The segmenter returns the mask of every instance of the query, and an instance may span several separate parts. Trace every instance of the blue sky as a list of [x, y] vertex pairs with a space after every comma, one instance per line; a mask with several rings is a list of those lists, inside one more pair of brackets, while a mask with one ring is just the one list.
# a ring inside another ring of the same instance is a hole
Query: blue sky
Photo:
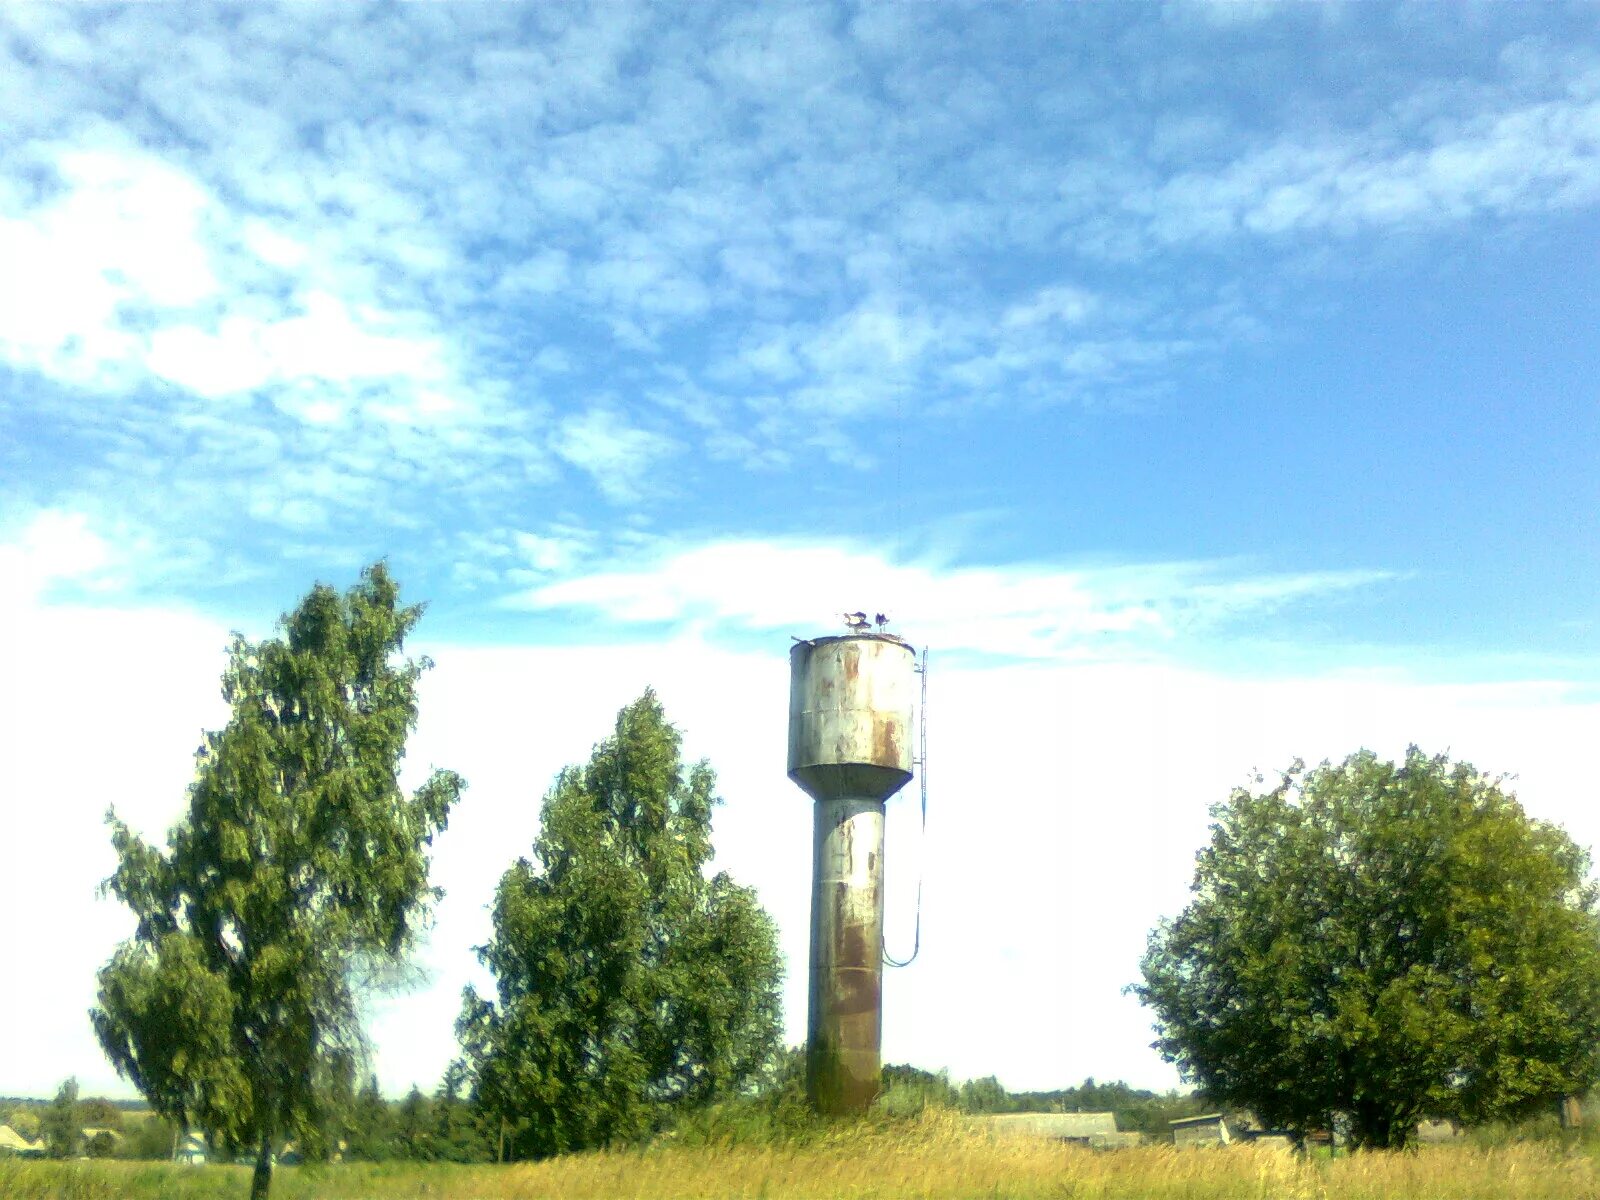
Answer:
[[[1178, 904], [1208, 805], [1255, 767], [1426, 738], [1521, 775], [1531, 809], [1583, 824], [1578, 747], [1600, 700], [1600, 421], [1595, 250], [1600, 224], [1600, 11], [1589, 5], [609, 5], [592, 6], [11, 6], [0, 10], [0, 613], [7, 623], [10, 809], [23, 810], [30, 781], [60, 797], [26, 827], [82, 869], [54, 874], [12, 849], [0, 909], [43, 891], [81, 908], [81, 950], [59, 964], [75, 1013], [119, 926], [91, 892], [108, 868], [99, 817], [110, 795], [158, 832], [177, 812], [198, 728], [220, 720], [212, 696], [227, 628], [259, 633], [317, 577], [341, 583], [380, 554], [430, 610], [421, 635], [440, 667], [421, 743], [474, 784], [439, 864], [459, 873], [432, 944], [433, 984], [374, 1016], [385, 1085], [437, 1078], [486, 895], [554, 771], [604, 733], [609, 713], [652, 682], [725, 777], [722, 852], [775, 906], [791, 956], [803, 952], [803, 855], [764, 855], [804, 812], [777, 768], [782, 666], [788, 635], [830, 630], [842, 608], [884, 608], [941, 662], [940, 791], [953, 822], [993, 811], [956, 785], [1008, 793], [1008, 821], [1053, 821], [1106, 804], [1093, 787], [1129, 789], [1127, 837], [1163, 828], [1150, 883], [1079, 979], [1057, 946], [1085, 935], [1023, 922], [1010, 991], [1056, 990], [1117, 1034], [1034, 1051], [912, 1016], [980, 950], [959, 940], [891, 997], [886, 1053], [1035, 1087], [1118, 1074], [1157, 1087], [1172, 1081], [1121, 988], [1151, 920]], [[109, 1079], [74, 1014], [4, 1090], [42, 1090], [66, 1073]], [[984, 782], [985, 718], [1013, 704], [1040, 760]], [[125, 761], [59, 770], [112, 723]], [[1114, 860], [1076, 863], [1084, 895], [1115, 885]], [[1060, 894], [1061, 856], [1036, 862], [1037, 899]], [[929, 834], [932, 887], [963, 849]], [[95, 685], [61, 692], [68, 661]]]

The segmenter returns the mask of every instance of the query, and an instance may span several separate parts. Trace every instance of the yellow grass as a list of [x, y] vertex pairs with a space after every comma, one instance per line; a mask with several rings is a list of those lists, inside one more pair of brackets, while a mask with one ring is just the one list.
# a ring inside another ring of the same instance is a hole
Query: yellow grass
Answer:
[[[394, 1165], [281, 1168], [274, 1174], [273, 1195], [280, 1200], [538, 1200], [747, 1200], [807, 1197], [822, 1200], [1007, 1200], [1144, 1200], [1390, 1200], [1396, 1198], [1443, 1200], [1600, 1200], [1600, 1172], [1588, 1154], [1542, 1143], [1487, 1150], [1458, 1146], [1424, 1148], [1414, 1153], [1359, 1155], [1312, 1161], [1277, 1151], [1148, 1148], [1102, 1153], [1019, 1139], [996, 1139], [953, 1116], [938, 1115], [890, 1128], [857, 1129], [815, 1144], [789, 1148], [668, 1146], [567, 1156], [539, 1163], [504, 1166]], [[0, 1200], [105, 1200], [125, 1196], [200, 1200], [248, 1194], [248, 1169], [111, 1163], [0, 1163]]]

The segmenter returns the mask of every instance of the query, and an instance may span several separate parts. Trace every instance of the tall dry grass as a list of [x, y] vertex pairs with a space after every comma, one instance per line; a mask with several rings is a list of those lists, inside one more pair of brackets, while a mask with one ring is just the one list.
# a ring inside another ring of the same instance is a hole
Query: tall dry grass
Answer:
[[[989, 1134], [948, 1113], [885, 1127], [859, 1127], [800, 1146], [675, 1146], [599, 1152], [502, 1167], [400, 1164], [286, 1168], [275, 1171], [273, 1194], [281, 1200], [740, 1200], [799, 1198], [822, 1200], [1144, 1200], [1600, 1200], [1600, 1171], [1589, 1154], [1548, 1144], [1426, 1147], [1414, 1153], [1372, 1153], [1317, 1161], [1275, 1151], [1150, 1148], [1100, 1152]], [[219, 1200], [248, 1194], [248, 1168], [102, 1162], [71, 1164], [0, 1162], [0, 1200], [155, 1200]]]

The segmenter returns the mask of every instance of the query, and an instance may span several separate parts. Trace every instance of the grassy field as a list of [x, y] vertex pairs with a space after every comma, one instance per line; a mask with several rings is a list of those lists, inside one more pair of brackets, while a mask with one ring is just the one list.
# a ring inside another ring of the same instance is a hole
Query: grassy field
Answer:
[[[281, 1200], [448, 1200], [546, 1198], [565, 1200], [744, 1200], [812, 1197], [830, 1200], [918, 1200], [1071, 1198], [1077, 1200], [1257, 1198], [1263, 1200], [1386, 1200], [1403, 1196], [1444, 1200], [1600, 1200], [1600, 1171], [1589, 1154], [1549, 1144], [1521, 1144], [1494, 1150], [1452, 1145], [1399, 1154], [1369, 1154], [1310, 1161], [1273, 1151], [1152, 1148], [1104, 1153], [1020, 1140], [996, 1140], [943, 1113], [888, 1129], [860, 1129], [808, 1145], [788, 1148], [670, 1146], [575, 1155], [540, 1163], [503, 1166], [381, 1165], [281, 1168], [274, 1173], [273, 1195]], [[112, 1200], [116, 1198], [197, 1200], [248, 1195], [249, 1168], [106, 1162], [63, 1163], [0, 1161], [0, 1200]]]

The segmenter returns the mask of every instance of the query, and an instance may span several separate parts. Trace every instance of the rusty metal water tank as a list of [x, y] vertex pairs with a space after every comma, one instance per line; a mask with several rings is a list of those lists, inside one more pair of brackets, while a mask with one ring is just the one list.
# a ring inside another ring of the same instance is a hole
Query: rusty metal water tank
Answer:
[[807, 1059], [808, 1094], [820, 1112], [838, 1114], [863, 1111], [877, 1094], [880, 1080], [884, 825], [884, 802], [911, 779], [915, 653], [904, 641], [887, 635], [857, 634], [796, 642], [791, 652], [788, 775], [815, 800]]
[[911, 647], [899, 639], [881, 635], [865, 634], [822, 638], [796, 643], [791, 650], [791, 686], [788, 775], [816, 800], [845, 795], [886, 799], [910, 780], [912, 764], [911, 708], [914, 686], [915, 654]]

